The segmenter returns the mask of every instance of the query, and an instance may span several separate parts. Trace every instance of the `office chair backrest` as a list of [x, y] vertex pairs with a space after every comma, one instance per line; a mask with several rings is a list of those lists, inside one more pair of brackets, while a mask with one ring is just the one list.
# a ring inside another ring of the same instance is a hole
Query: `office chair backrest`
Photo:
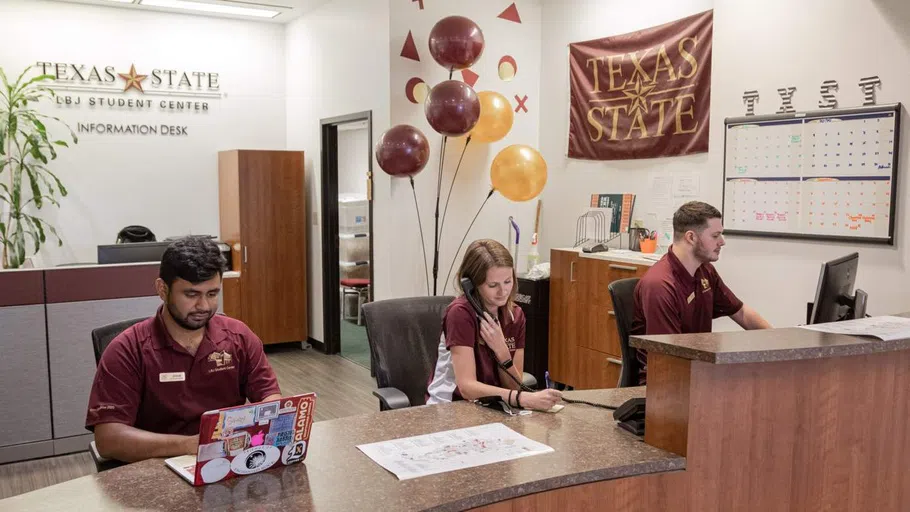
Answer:
[[91, 332], [96, 362], [96, 366], [100, 361], [101, 355], [114, 338], [133, 325], [145, 319], [146, 318], [137, 318], [129, 320], [121, 321], [93, 329]]
[[628, 278], [611, 282], [608, 287], [612, 300], [622, 354], [622, 368], [618, 387], [631, 387], [639, 385], [639, 365], [635, 349], [629, 345], [629, 335], [634, 315], [634, 290], [640, 278]]
[[363, 312], [367, 336], [372, 356], [373, 370], [379, 388], [392, 387], [399, 389], [407, 395], [412, 406], [425, 404], [428, 381], [435, 367], [442, 326], [442, 320], [445, 309], [453, 300], [452, 296], [433, 296], [392, 299], [363, 304]]

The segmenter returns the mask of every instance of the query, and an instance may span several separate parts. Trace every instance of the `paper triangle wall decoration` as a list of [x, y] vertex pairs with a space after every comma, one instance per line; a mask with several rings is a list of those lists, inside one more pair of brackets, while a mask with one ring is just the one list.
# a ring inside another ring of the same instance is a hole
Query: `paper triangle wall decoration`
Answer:
[[462, 72], [462, 78], [465, 83], [473, 88], [477, 81], [479, 77], [479, 75], [472, 71], [468, 69], [464, 69]]
[[400, 55], [402, 57], [416, 61], [420, 62], [420, 57], [411, 31], [409, 31], [402, 49]]
[[509, 7], [502, 12], [502, 13], [497, 17], [503, 19], [517, 23], [521, 23], [520, 16], [516, 4], [512, 3]]

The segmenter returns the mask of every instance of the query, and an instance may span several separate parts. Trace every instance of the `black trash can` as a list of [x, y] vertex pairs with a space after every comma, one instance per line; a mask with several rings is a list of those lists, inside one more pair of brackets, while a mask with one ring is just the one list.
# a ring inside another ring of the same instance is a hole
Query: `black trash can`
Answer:
[[538, 388], [543, 389], [545, 385], [545, 374], [548, 364], [549, 294], [549, 279], [534, 280], [523, 277], [518, 277], [518, 290], [516, 301], [523, 311], [526, 318], [526, 330], [524, 371], [533, 375], [538, 380]]

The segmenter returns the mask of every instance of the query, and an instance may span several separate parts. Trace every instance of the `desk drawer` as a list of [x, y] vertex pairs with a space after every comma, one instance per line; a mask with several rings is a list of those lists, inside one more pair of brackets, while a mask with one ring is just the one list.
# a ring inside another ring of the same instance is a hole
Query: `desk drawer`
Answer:
[[621, 349], [615, 314], [611, 305], [605, 306], [592, 303], [581, 303], [579, 307], [579, 315], [577, 329], [577, 345], [602, 353], [621, 358]]
[[636, 277], [642, 277], [650, 267], [646, 266], [626, 263], [604, 261], [607, 270], [608, 278], [608, 282], [612, 282], [617, 280]]

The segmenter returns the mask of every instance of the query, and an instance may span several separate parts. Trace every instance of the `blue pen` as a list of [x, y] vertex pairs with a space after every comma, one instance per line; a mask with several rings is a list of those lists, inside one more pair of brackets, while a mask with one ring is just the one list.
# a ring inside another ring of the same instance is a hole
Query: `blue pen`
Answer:
[[545, 385], [548, 390], [551, 387], [550, 384], [549, 372], [547, 371], [545, 371]]

